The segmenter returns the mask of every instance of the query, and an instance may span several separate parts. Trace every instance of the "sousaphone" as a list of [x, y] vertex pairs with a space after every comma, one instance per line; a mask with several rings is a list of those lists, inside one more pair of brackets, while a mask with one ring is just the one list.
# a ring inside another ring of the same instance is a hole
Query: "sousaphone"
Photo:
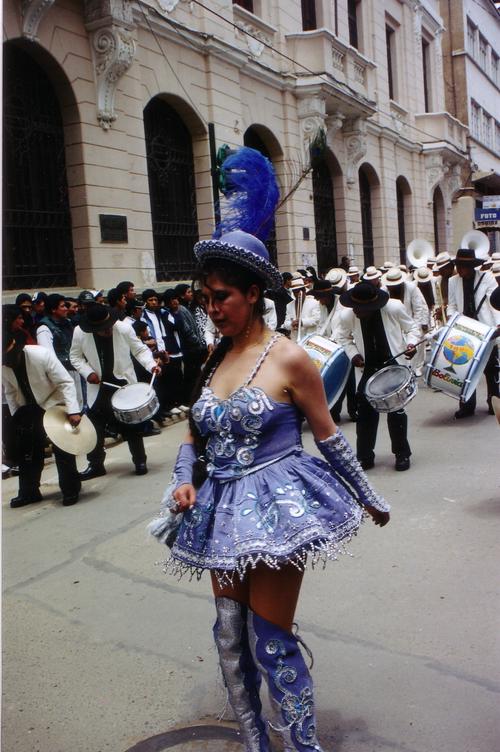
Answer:
[[476, 258], [481, 259], [484, 261], [488, 259], [490, 244], [488, 237], [482, 232], [478, 230], [471, 230], [464, 234], [461, 240], [460, 248], [465, 249], [474, 250]]
[[434, 256], [434, 250], [431, 244], [424, 239], [417, 238], [411, 241], [407, 249], [407, 260], [409, 265], [418, 268], [426, 266], [428, 259]]

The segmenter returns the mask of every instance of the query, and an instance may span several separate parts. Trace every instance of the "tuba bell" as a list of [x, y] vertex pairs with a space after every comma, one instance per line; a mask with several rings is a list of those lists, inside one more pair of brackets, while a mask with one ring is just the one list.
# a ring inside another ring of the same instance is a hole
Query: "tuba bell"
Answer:
[[461, 240], [460, 247], [464, 249], [474, 250], [477, 259], [481, 259], [484, 261], [488, 259], [488, 257], [490, 246], [490, 242], [487, 236], [482, 232], [478, 230], [471, 230], [464, 234]]
[[417, 268], [426, 266], [428, 259], [435, 255], [432, 245], [424, 239], [417, 238], [411, 241], [407, 249], [407, 260], [409, 265]]

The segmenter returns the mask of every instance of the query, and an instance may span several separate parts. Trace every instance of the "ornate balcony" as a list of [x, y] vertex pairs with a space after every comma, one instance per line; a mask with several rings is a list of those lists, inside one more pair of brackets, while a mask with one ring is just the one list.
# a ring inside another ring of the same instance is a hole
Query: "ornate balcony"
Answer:
[[359, 95], [365, 99], [370, 101], [374, 99], [374, 84], [372, 72], [376, 65], [357, 50], [341, 41], [327, 29], [323, 28], [316, 30], [286, 35], [287, 46], [290, 57], [304, 65], [304, 69], [298, 66], [295, 72], [299, 77], [311, 78], [311, 70], [316, 76], [323, 75], [332, 79], [332, 83], [340, 84], [341, 88], [349, 90], [354, 96]]

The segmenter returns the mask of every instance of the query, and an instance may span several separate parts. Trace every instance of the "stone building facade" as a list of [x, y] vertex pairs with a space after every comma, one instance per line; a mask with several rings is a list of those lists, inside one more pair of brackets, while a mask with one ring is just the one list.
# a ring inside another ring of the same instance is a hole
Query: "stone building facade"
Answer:
[[[471, 229], [471, 219], [475, 227], [488, 234], [492, 250], [500, 250], [500, 11], [492, 0], [461, 0], [451, 3], [441, 1], [441, 10], [446, 29], [443, 39], [443, 51], [445, 80], [448, 84], [445, 90], [446, 108], [457, 118], [469, 127], [468, 143], [471, 162], [471, 172], [469, 184], [473, 189], [461, 197], [463, 229], [457, 221], [456, 231]], [[499, 210], [480, 212], [484, 205], [488, 206], [487, 198], [493, 196], [498, 197], [497, 201], [493, 200]]]
[[[170, 279], [188, 278], [193, 266], [192, 242], [212, 234], [217, 208], [216, 164], [219, 147], [246, 144], [264, 152], [275, 165], [282, 195], [293, 192], [277, 213], [270, 249], [282, 271], [311, 263], [323, 270], [335, 265], [346, 254], [361, 266], [405, 259], [405, 247], [416, 236], [428, 240], [437, 251], [453, 250], [456, 200], [468, 170], [467, 130], [458, 111], [454, 116], [446, 109], [442, 46], [444, 28], [438, 0], [317, 0], [313, 1], [203, 0], [8, 0], [4, 3], [6, 183], [4, 261], [4, 286], [9, 289], [73, 286], [107, 288], [128, 277], [140, 288]], [[326, 151], [311, 171], [309, 147], [319, 132], [326, 136]]]

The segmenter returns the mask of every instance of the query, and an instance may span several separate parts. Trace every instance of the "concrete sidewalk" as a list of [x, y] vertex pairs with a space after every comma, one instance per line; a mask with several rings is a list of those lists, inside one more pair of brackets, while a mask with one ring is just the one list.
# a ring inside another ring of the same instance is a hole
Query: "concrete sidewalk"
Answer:
[[[480, 392], [476, 417], [455, 423], [456, 401], [423, 388], [409, 406], [412, 467], [407, 473], [395, 473], [383, 416], [380, 424], [376, 466], [369, 474], [374, 485], [393, 505], [392, 521], [383, 531], [367, 522], [351, 547], [352, 555], [321, 570], [307, 572], [297, 614], [302, 636], [314, 652], [318, 727], [325, 752], [493, 752], [500, 749], [498, 623], [500, 429], [493, 417], [486, 415], [484, 393]], [[209, 580], [177, 582], [154, 565], [166, 552], [146, 535], [145, 526], [156, 512], [186, 426], [182, 422], [147, 440], [149, 476], [136, 477], [124, 443], [109, 450], [106, 476], [86, 483], [78, 505], [62, 508], [53, 463], [43, 473], [44, 502], [12, 511], [7, 502], [16, 492], [16, 478], [4, 481], [3, 752], [149, 752], [173, 749], [179, 752], [235, 752], [242, 750], [232, 726], [215, 720], [226, 702], [211, 635], [214, 613]], [[348, 422], [341, 427], [352, 441], [355, 427]], [[312, 451], [312, 436], [306, 431], [305, 444]]]

